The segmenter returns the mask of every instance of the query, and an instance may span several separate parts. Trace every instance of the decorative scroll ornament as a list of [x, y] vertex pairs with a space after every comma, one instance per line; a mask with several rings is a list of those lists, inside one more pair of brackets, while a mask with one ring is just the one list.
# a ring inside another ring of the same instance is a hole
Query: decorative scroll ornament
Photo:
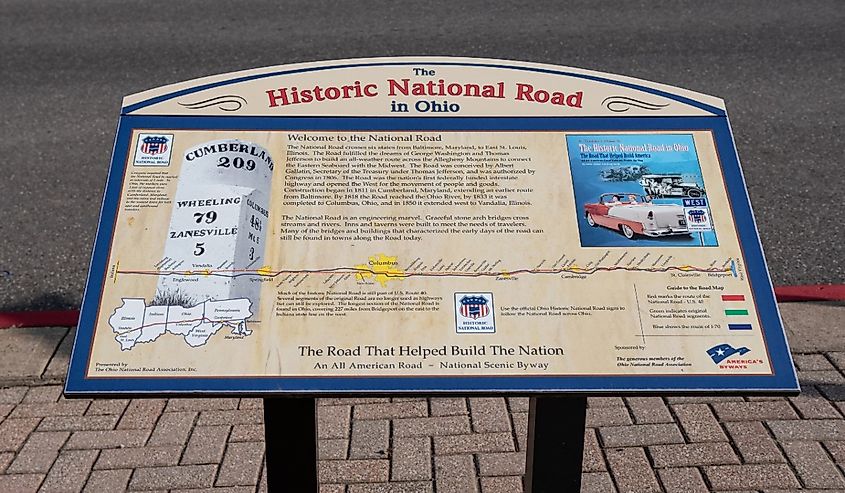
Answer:
[[247, 104], [247, 100], [239, 95], [225, 95], [191, 103], [178, 103], [182, 106], [191, 110], [197, 110], [212, 107], [216, 107], [222, 111], [231, 112], [237, 111]]
[[611, 96], [604, 99], [602, 103], [608, 110], [618, 113], [625, 112], [633, 107], [651, 111], [658, 111], [668, 106], [670, 104], [660, 104], [647, 102], [624, 96]]

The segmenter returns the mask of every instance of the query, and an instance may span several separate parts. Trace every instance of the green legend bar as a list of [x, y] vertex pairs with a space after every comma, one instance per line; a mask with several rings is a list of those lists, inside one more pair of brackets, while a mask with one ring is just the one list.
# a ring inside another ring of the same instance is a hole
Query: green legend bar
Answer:
[[748, 310], [744, 309], [727, 309], [729, 310], [725, 310], [725, 314], [729, 316], [742, 315], [747, 315], [749, 314]]

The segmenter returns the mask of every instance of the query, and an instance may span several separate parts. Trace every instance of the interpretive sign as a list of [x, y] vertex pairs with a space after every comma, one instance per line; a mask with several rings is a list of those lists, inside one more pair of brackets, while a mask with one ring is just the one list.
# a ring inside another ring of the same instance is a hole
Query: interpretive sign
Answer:
[[418, 57], [348, 60], [273, 67], [205, 78], [151, 90], [125, 98], [66, 391], [70, 394], [143, 393], [288, 393], [292, 394], [410, 392], [797, 392], [797, 383], [722, 101], [716, 98], [645, 81], [571, 68], [500, 60]]

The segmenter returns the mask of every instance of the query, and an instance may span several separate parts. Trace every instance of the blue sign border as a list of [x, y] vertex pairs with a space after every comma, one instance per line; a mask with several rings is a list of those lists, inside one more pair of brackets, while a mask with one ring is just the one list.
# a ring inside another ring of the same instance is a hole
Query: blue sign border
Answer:
[[[615, 118], [498, 117], [402, 118], [380, 117], [225, 117], [121, 116], [119, 123], [78, 329], [65, 388], [66, 394], [75, 396], [167, 394], [314, 395], [431, 393], [532, 394], [544, 393], [635, 394], [740, 393], [797, 394], [799, 388], [759, 238], [727, 117], [637, 117]], [[711, 131], [714, 137], [753, 295], [773, 370], [773, 375], [761, 376], [738, 375], [642, 376], [635, 375], [563, 376], [323, 377], [296, 377], [146, 378], [85, 378], [104, 280], [132, 133], [134, 129], [155, 130], [236, 130], [443, 131]]]

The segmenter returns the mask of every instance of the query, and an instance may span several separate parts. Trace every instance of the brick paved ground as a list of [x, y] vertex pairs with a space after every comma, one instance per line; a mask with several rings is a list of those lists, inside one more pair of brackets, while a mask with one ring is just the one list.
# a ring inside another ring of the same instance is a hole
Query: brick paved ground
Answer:
[[[803, 387], [802, 396], [788, 398], [694, 397], [589, 398], [582, 485], [584, 492], [845, 491], [845, 330], [845, 317], [837, 317], [838, 330], [825, 332], [826, 342], [796, 333], [795, 360]], [[261, 400], [255, 399], [223, 399], [65, 400], [58, 384], [63, 355], [61, 337], [55, 341], [60, 350], [29, 377], [7, 377], [0, 386], [0, 492], [53, 491], [193, 491], [246, 492], [266, 490]], [[485, 493], [522, 491], [528, 410], [527, 398], [398, 398], [322, 399], [319, 404], [320, 477], [323, 493], [428, 492]], [[4, 359], [14, 348], [14, 332], [0, 330], [0, 344]]]

